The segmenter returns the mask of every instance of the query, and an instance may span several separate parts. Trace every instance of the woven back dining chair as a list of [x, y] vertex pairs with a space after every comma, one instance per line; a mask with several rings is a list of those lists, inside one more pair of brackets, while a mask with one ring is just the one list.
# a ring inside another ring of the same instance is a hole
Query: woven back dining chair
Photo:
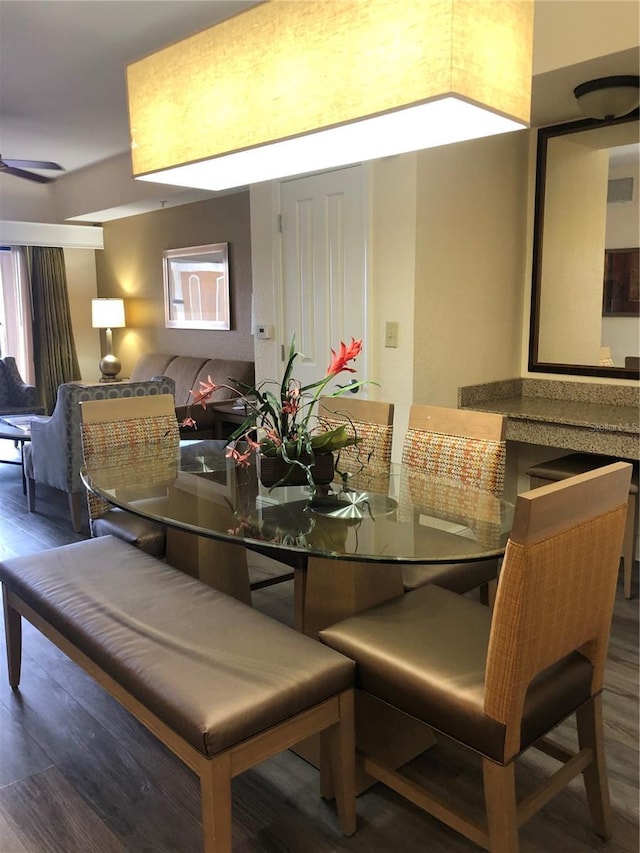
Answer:
[[357, 443], [341, 449], [337, 461], [336, 470], [343, 475], [343, 481], [351, 488], [371, 488], [374, 483], [374, 479], [389, 474], [391, 459], [393, 435], [394, 404], [380, 401], [372, 401], [351, 397], [342, 396], [338, 397], [321, 397], [318, 402], [317, 417], [327, 429], [345, 425], [348, 434], [357, 439]]
[[[518, 827], [579, 773], [583, 774], [595, 833], [606, 837], [610, 830], [610, 808], [605, 770], [601, 695], [631, 471], [629, 463], [617, 463], [518, 496], [514, 521], [504, 560], [493, 614], [480, 603], [432, 584], [320, 631], [319, 639], [357, 661], [357, 688], [419, 721], [482, 757], [486, 820], [481, 822], [375, 758], [361, 756], [363, 770], [492, 853], [518, 853]], [[533, 745], [561, 763], [563, 767], [517, 804], [514, 767], [516, 759]], [[575, 712], [579, 747], [575, 754], [546, 737], [549, 732]]]
[[[138, 490], [143, 487], [150, 500], [165, 495], [168, 483], [175, 479], [179, 444], [179, 432], [173, 395], [161, 395], [86, 401], [81, 404], [81, 425], [83, 460], [88, 472], [93, 467], [104, 469], [112, 466], [117, 469], [121, 489], [129, 483]], [[166, 543], [166, 530], [164, 525], [114, 507], [87, 489], [90, 528], [92, 536], [114, 535], [155, 556], [164, 556]]]
[[[415, 510], [419, 512], [421, 505], [420, 484], [428, 484], [430, 480], [458, 485], [499, 497], [503, 494], [506, 453], [506, 418], [500, 414], [413, 404], [410, 410], [408, 428], [403, 444], [403, 486], [409, 485], [412, 492], [408, 497]], [[404, 566], [402, 572], [405, 591], [409, 592], [431, 582], [460, 594], [479, 587], [482, 598], [487, 604], [492, 597], [499, 568], [499, 560], [495, 558], [472, 563], [453, 563]], [[412, 471], [420, 475], [412, 479]]]

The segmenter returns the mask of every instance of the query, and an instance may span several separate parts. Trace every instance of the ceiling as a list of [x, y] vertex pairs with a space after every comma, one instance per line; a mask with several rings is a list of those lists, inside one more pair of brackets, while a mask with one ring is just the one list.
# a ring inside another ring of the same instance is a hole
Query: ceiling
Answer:
[[[71, 172], [129, 151], [129, 137], [124, 69], [128, 63], [256, 4], [247, 0], [0, 0], [0, 154], [13, 159], [54, 160]], [[581, 117], [571, 91], [576, 84], [605, 74], [638, 73], [638, 48], [534, 75], [532, 125], [540, 126]], [[543, 53], [545, 36], [537, 17], [534, 67], [546, 67], [536, 59]], [[17, 181], [15, 177], [0, 174], [0, 194], [5, 181]], [[549, 18], [550, 0], [543, 0]]]

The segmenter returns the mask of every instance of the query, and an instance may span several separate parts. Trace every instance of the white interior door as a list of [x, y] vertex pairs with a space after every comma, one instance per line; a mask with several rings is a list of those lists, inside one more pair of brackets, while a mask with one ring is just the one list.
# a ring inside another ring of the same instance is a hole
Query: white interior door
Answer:
[[[338, 347], [341, 341], [349, 343], [352, 337], [363, 341], [363, 351], [355, 363], [357, 380], [366, 380], [367, 361], [366, 346], [366, 272], [367, 245], [365, 175], [362, 165], [283, 182], [281, 188], [283, 275], [283, 314], [286, 358], [290, 341], [295, 333], [296, 349], [306, 356], [296, 363], [296, 377], [307, 384], [323, 377], [330, 362], [330, 350]], [[348, 383], [353, 375], [344, 373], [335, 378], [338, 384]], [[335, 390], [335, 383], [327, 387], [327, 391]], [[365, 397], [365, 388], [358, 392]]]

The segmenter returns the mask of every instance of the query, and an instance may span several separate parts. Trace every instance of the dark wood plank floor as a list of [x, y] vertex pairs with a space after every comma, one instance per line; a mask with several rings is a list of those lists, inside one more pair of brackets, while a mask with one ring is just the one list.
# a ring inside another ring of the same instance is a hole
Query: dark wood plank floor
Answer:
[[[31, 627], [25, 624], [23, 676], [19, 693], [9, 690], [4, 655], [0, 664], [0, 853], [201, 853], [198, 780], [85, 674]], [[292, 753], [285, 753], [244, 774], [233, 783], [235, 849], [241, 853], [387, 853], [427, 851], [434, 853], [471, 853], [479, 849], [378, 784], [358, 798], [358, 833], [346, 840], [337, 832], [333, 808], [319, 799], [317, 771]], [[613, 837], [605, 844], [592, 833], [581, 778], [575, 781], [521, 829], [521, 853], [624, 853], [638, 852], [638, 603], [624, 600], [620, 587], [616, 603], [605, 693], [606, 746], [614, 817]], [[65, 497], [51, 489], [39, 489], [37, 514], [27, 514], [19, 468], [0, 464], [0, 558], [47, 549], [83, 538], [71, 530]], [[439, 744], [411, 764], [411, 773], [428, 779], [436, 790], [454, 790], [454, 797], [481, 808], [480, 766], [448, 744]], [[289, 623], [292, 605], [291, 583], [255, 592], [255, 606]], [[520, 765], [518, 780], [521, 791], [531, 788], [551, 764], [544, 756], [530, 755]], [[559, 732], [565, 742], [575, 744], [575, 726], [566, 722]]]

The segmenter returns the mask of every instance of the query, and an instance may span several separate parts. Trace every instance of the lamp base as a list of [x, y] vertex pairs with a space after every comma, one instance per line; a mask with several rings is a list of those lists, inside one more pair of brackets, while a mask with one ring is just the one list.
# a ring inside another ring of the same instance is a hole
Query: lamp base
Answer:
[[103, 357], [99, 363], [99, 367], [102, 375], [100, 381], [103, 382], [109, 382], [120, 381], [115, 378], [120, 371], [122, 366], [120, 361], [116, 356], [110, 353]]

